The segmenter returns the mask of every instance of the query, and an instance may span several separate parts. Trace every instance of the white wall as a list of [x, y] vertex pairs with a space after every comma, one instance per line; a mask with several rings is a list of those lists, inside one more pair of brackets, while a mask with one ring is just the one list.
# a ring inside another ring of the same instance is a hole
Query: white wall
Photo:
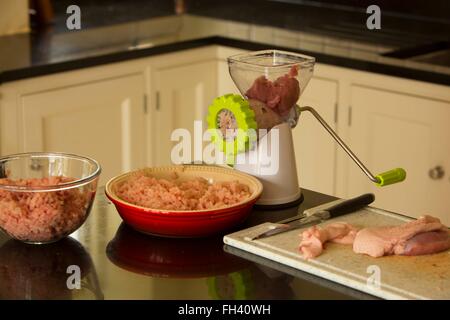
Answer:
[[29, 30], [28, 0], [0, 0], [0, 36], [5, 35], [28, 32]]

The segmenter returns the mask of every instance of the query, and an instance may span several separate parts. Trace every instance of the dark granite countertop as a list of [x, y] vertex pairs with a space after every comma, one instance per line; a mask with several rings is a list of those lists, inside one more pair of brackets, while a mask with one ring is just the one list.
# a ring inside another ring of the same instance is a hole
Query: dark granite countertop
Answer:
[[205, 1], [190, 1], [181, 14], [175, 14], [174, 7], [157, 5], [155, 1], [150, 1], [143, 8], [140, 0], [136, 0], [141, 10], [102, 5], [82, 9], [82, 31], [69, 31], [65, 29], [65, 15], [57, 14], [53, 28], [29, 34], [0, 37], [0, 83], [71, 70], [209, 45], [221, 45], [252, 50], [272, 48], [302, 52], [316, 57], [318, 62], [333, 65], [436, 83], [450, 85], [450, 66], [432, 64], [404, 59], [382, 56], [394, 50], [440, 41], [448, 41], [450, 21], [430, 19], [383, 13], [382, 30], [370, 31], [365, 26], [366, 13], [360, 10], [351, 11], [332, 8], [264, 1], [250, 1], [246, 2], [238, 1], [214, 2], [214, 6], [205, 5]]
[[[206, 299], [375, 299], [364, 293], [304, 272], [247, 253], [245, 257], [239, 252], [223, 245], [222, 236], [196, 239], [184, 239], [162, 238], [142, 234], [123, 224], [114, 206], [109, 202], [102, 187], [97, 194], [92, 211], [84, 225], [69, 237], [53, 244], [43, 245], [28, 245], [11, 239], [0, 231], [0, 299]], [[280, 210], [270, 210], [254, 209], [242, 228], [268, 221], [276, 222], [294, 215], [298, 212], [331, 201], [336, 198], [303, 189], [304, 201], [298, 206]], [[70, 290], [66, 286], [68, 265], [79, 265], [81, 277], [81, 290]]]

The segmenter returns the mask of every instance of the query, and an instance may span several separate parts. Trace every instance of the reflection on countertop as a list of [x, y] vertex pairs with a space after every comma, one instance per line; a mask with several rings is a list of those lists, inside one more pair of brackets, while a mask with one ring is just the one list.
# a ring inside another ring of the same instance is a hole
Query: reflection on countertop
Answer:
[[0, 299], [28, 300], [69, 299], [103, 299], [103, 295], [100, 289], [96, 272], [90, 256], [83, 246], [73, 238], [69, 237], [55, 243], [44, 245], [30, 245], [11, 239], [5, 241], [0, 247]]
[[108, 258], [116, 265], [126, 270], [137, 273], [156, 277], [175, 278], [198, 278], [230, 273], [243, 268], [250, 263], [227, 253], [222, 249], [222, 237], [214, 237], [206, 239], [188, 239], [164, 238], [147, 235], [136, 231], [122, 223], [119, 227], [114, 237], [109, 243], [106, 250]]
[[[338, 12], [332, 9], [264, 2], [256, 7], [242, 2], [220, 2], [219, 7], [190, 5], [186, 14], [175, 14], [168, 9], [156, 10], [150, 17], [136, 16], [137, 20], [100, 26], [90, 25], [80, 31], [63, 31], [60, 21], [54, 28], [26, 35], [0, 37], [0, 83], [28, 77], [164, 53], [201, 46], [214, 44], [255, 49], [269, 46], [304, 52], [316, 56], [319, 62], [370, 71], [388, 73], [385, 69], [400, 68], [416, 71], [404, 76], [420, 79], [420, 73], [431, 73], [443, 76], [434, 82], [449, 83], [450, 67], [406, 59], [395, 58], [381, 55], [401, 48], [419, 45], [430, 42], [448, 40], [449, 25], [443, 22], [421, 21], [392, 16], [383, 16], [383, 29], [375, 31], [367, 30], [365, 24], [366, 12]], [[425, 76], [423, 80], [433, 80]]]

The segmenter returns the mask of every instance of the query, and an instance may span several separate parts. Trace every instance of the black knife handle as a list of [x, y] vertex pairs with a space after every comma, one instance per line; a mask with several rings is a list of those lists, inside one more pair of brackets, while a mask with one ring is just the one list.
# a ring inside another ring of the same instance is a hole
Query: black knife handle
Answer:
[[329, 208], [324, 210], [329, 212], [331, 218], [337, 217], [348, 213], [356, 211], [370, 204], [375, 200], [375, 196], [371, 193], [367, 193], [351, 199], [346, 200]]

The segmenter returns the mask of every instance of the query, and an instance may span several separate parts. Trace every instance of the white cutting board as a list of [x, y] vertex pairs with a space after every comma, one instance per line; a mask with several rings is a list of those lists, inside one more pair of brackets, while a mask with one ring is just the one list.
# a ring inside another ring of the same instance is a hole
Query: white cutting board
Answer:
[[[450, 250], [438, 254], [411, 257], [403, 256], [391, 256], [376, 258], [354, 253], [351, 245], [344, 245], [328, 243], [325, 250], [319, 257], [308, 260], [303, 258], [298, 249], [302, 229], [294, 230], [259, 240], [250, 240], [250, 238], [267, 230], [273, 223], [266, 223], [237, 232], [224, 236], [224, 243], [240, 249], [341, 284], [385, 299], [450, 299]], [[409, 218], [378, 209], [367, 207], [368, 208], [337, 218], [329, 220], [322, 225], [332, 222], [344, 221], [361, 228], [402, 224], [410, 220]]]

